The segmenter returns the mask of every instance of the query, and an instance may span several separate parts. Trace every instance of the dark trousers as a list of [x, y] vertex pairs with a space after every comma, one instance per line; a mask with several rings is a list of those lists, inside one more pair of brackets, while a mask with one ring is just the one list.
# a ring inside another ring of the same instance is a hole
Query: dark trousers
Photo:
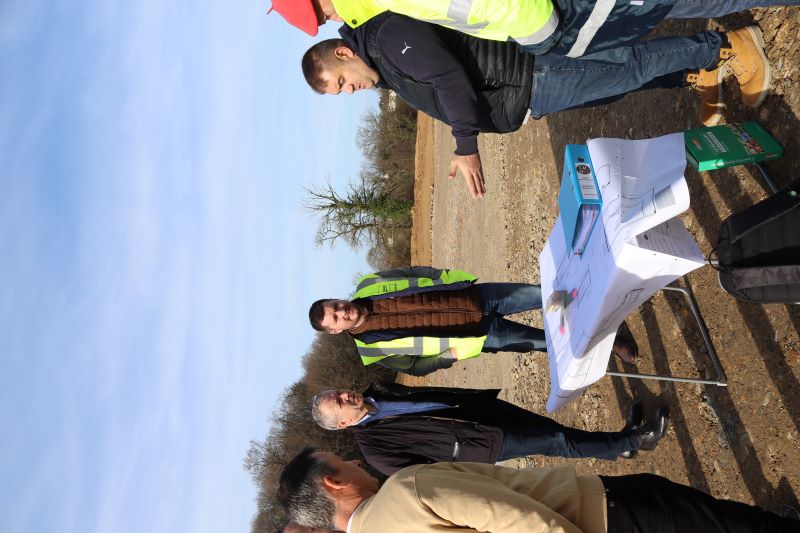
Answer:
[[502, 400], [497, 399], [480, 410], [484, 413], [474, 413], [470, 418], [475, 421], [500, 428], [504, 435], [499, 461], [531, 455], [559, 456], [573, 458], [593, 457], [608, 459], [616, 459], [622, 452], [638, 448], [637, 440], [632, 431], [608, 432], [591, 432], [564, 426], [549, 418], [531, 412]]
[[652, 474], [636, 474], [617, 477], [600, 477], [607, 491], [608, 533], [679, 533], [691, 532], [714, 533], [748, 533], [799, 532], [800, 522], [765, 511], [758, 507], [727, 500], [719, 500], [703, 492]]

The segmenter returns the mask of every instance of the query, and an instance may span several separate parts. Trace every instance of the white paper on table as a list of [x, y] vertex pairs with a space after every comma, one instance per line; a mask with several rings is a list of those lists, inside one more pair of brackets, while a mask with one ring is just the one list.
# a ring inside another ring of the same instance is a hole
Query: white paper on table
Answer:
[[[551, 375], [551, 393], [547, 406], [550, 413], [577, 397], [584, 388], [605, 375], [616, 331], [628, 315], [657, 291], [679, 277], [704, 264], [704, 259], [696, 243], [677, 216], [689, 207], [688, 187], [683, 176], [686, 162], [682, 134], [678, 133], [650, 140], [593, 139], [587, 142], [603, 200], [602, 214], [581, 256], [573, 254], [565, 242], [559, 218], [540, 256], [541, 279], [543, 302], [556, 290], [576, 291], [576, 298], [566, 309], [544, 314], [544, 319]], [[566, 314], [562, 330], [561, 323], [562, 311]]]
[[613, 236], [611, 247], [616, 249], [636, 235], [662, 222], [679, 215], [688, 209], [690, 200], [687, 185], [683, 176], [686, 163], [683, 133], [676, 133], [650, 140], [592, 139], [587, 142], [603, 202], [602, 212], [607, 234]]

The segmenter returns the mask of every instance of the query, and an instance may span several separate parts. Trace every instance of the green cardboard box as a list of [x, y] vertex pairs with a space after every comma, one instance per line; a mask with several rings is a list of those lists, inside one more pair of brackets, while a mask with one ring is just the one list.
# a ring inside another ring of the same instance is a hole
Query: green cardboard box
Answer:
[[759, 123], [751, 121], [738, 124], [727, 124], [709, 127], [704, 127], [685, 131], [684, 136], [687, 158], [694, 168], [701, 171], [711, 170], [743, 164], [759, 162], [778, 158], [783, 155], [783, 149]]

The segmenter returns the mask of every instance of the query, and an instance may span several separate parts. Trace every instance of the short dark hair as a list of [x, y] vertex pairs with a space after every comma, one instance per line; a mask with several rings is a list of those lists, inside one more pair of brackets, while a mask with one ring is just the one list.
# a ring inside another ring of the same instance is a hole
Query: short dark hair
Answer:
[[335, 529], [333, 523], [335, 511], [335, 502], [325, 489], [323, 485], [323, 477], [336, 475], [339, 471], [324, 460], [313, 456], [315, 449], [308, 447], [303, 450], [284, 467], [280, 475], [277, 492], [277, 500], [285, 509], [290, 518], [296, 522], [313, 528], [326, 529]]
[[324, 299], [320, 299], [311, 304], [309, 311], [309, 320], [313, 329], [322, 332], [326, 331], [322, 324], [325, 315], [324, 304], [335, 300], [330, 298], [326, 298]]
[[333, 53], [335, 49], [342, 46], [349, 47], [345, 41], [341, 39], [327, 39], [317, 43], [307, 50], [301, 61], [301, 65], [304, 77], [311, 88], [318, 93], [323, 95], [328, 83], [322, 79], [322, 75], [330, 63], [333, 58]]

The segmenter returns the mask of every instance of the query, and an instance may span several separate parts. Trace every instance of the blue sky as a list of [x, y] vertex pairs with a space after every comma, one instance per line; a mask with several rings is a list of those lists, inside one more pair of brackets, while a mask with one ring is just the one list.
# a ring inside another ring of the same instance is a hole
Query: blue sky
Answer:
[[[354, 142], [358, 117], [377, 101], [375, 94], [336, 98], [316, 96], [305, 85], [298, 66], [300, 55], [314, 40], [287, 25], [277, 14], [266, 15], [269, 1], [3, 0], [0, 4], [0, 186], [0, 421], [5, 429], [0, 444], [0, 529], [4, 532], [196, 532], [249, 531], [256, 489], [240, 465], [250, 439], [263, 437], [279, 392], [300, 376], [299, 359], [313, 338], [306, 321], [307, 303], [320, 296], [347, 296], [357, 272], [367, 272], [362, 253], [314, 248], [315, 221], [301, 208], [302, 185], [324, 182], [328, 176], [338, 184], [356, 176], [362, 160]], [[327, 27], [322, 36], [333, 36], [335, 27]]]

